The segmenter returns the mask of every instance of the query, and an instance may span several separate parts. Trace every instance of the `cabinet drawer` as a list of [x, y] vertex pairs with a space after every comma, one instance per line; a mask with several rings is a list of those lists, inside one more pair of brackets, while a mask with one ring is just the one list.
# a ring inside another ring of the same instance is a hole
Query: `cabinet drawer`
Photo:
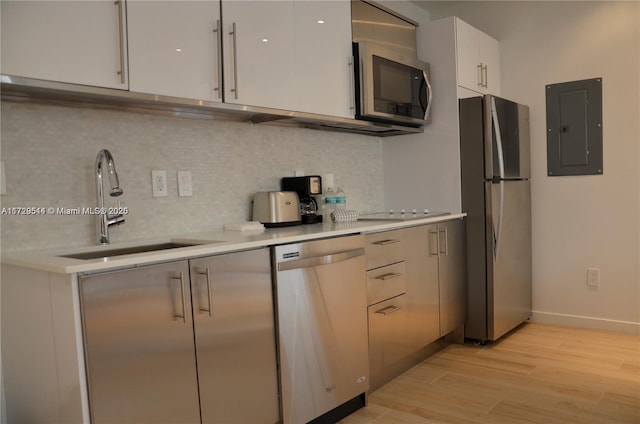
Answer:
[[389, 298], [406, 293], [406, 280], [405, 263], [401, 262], [395, 264], [371, 270], [367, 272], [367, 295], [368, 305], [372, 305]]
[[365, 236], [366, 243], [365, 247], [366, 261], [366, 266], [367, 270], [373, 269], [398, 262], [404, 260], [404, 243], [400, 231], [391, 231], [367, 235]]
[[382, 374], [390, 366], [406, 357], [409, 353], [407, 330], [407, 313], [408, 315], [406, 295], [401, 295], [368, 307], [369, 335], [369, 356], [371, 375], [372, 380], [376, 376]]

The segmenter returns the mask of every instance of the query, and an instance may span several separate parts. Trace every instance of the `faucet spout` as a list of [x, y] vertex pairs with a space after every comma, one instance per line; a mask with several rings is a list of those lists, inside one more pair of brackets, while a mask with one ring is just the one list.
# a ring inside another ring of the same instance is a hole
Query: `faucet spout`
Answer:
[[96, 191], [96, 200], [99, 210], [96, 216], [96, 231], [98, 244], [109, 244], [109, 237], [108, 228], [112, 225], [118, 225], [124, 222], [123, 214], [109, 215], [105, 208], [103, 180], [103, 169], [106, 164], [106, 169], [110, 185], [109, 195], [113, 197], [119, 196], [123, 194], [123, 190], [119, 185], [119, 181], [112, 155], [107, 149], [103, 149], [98, 152], [95, 163]]

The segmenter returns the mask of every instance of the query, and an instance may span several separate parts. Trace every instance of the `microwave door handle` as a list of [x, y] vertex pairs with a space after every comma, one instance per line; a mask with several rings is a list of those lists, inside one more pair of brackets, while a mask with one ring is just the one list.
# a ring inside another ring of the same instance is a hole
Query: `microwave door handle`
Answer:
[[433, 97], [432, 88], [427, 72], [423, 70], [423, 74], [426, 85], [428, 90], [428, 94], [427, 105], [424, 116], [424, 119], [427, 120], [429, 116], [432, 105], [432, 101]]

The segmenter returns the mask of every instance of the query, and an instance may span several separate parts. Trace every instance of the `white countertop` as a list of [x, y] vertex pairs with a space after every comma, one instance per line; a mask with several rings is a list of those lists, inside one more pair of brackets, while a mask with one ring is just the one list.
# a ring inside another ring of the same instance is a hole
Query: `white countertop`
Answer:
[[[465, 217], [465, 213], [404, 221], [375, 221], [371, 220], [334, 224], [319, 224], [272, 228], [257, 232], [221, 231], [186, 234], [173, 237], [168, 237], [99, 246], [93, 246], [18, 252], [3, 254], [1, 260], [5, 264], [64, 274], [97, 272], [159, 262], [163, 262], [264, 247], [360, 233], [364, 234], [435, 223]], [[59, 256], [85, 252], [93, 252], [144, 245], [151, 245], [169, 242], [202, 243], [192, 246], [117, 256], [92, 259], [76, 259]]]

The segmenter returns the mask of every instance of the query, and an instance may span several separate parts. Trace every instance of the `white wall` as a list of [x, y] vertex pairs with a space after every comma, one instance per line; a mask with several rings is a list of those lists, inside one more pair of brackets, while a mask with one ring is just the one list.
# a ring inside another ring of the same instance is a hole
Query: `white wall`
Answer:
[[[533, 297], [534, 319], [538, 321], [638, 332], [640, 328], [640, 99], [640, 2], [561, 2], [473, 2], [449, 2], [431, 10], [432, 18], [456, 15], [499, 40], [500, 46], [503, 96], [529, 105], [531, 114], [533, 234]], [[545, 84], [603, 77], [604, 176], [547, 177], [546, 146]], [[586, 287], [586, 271], [588, 267], [600, 268], [602, 285], [597, 289]]]
[[[336, 184], [344, 188], [348, 198], [348, 207], [362, 211], [380, 210], [383, 206], [382, 142], [379, 138], [368, 136], [248, 123], [155, 116], [106, 110], [2, 102], [1, 151], [6, 170], [7, 194], [0, 197], [1, 207], [29, 206], [78, 208], [95, 206], [94, 160], [99, 149], [106, 148], [113, 154], [124, 195], [119, 199], [130, 211], [124, 224], [110, 229], [112, 242], [159, 237], [199, 231], [220, 230], [224, 223], [250, 219], [250, 201], [254, 191], [279, 190], [280, 177], [293, 175], [294, 170], [304, 170], [307, 175], [333, 173]], [[2, 215], [2, 251], [10, 251], [95, 244], [95, 222], [91, 216], [18, 216]], [[151, 170], [167, 170], [169, 197], [152, 198]], [[177, 170], [192, 171], [193, 197], [178, 197]], [[109, 205], [114, 205], [114, 198], [108, 198]]]
[[[432, 123], [424, 127], [424, 133], [404, 136], [387, 138], [383, 142], [384, 184], [385, 209], [423, 210], [461, 212], [459, 153], [457, 127], [457, 102], [455, 88], [455, 75], [431, 65], [431, 81], [434, 88], [434, 101], [431, 113]], [[433, 56], [426, 50], [433, 44], [427, 41], [424, 26], [430, 19], [430, 13], [409, 2], [392, 0], [379, 2], [385, 6], [417, 22], [417, 48], [419, 58], [425, 60]], [[453, 58], [454, 38], [438, 50], [437, 54]]]

